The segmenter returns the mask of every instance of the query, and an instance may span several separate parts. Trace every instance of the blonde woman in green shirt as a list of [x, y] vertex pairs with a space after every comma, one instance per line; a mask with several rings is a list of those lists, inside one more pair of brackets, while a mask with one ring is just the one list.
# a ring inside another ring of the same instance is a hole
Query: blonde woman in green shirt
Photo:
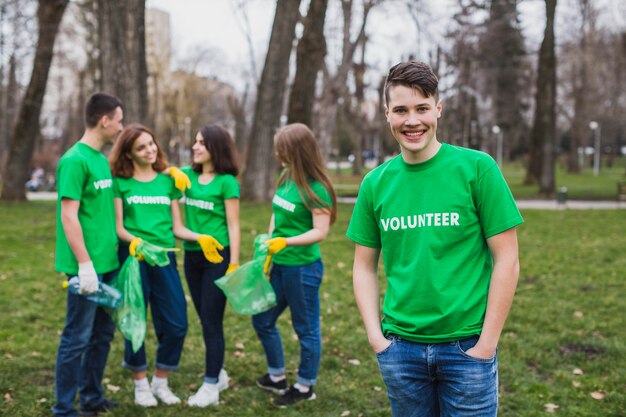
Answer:
[[[269, 232], [272, 238], [266, 242], [269, 246], [269, 254], [265, 266], [266, 274], [271, 264], [270, 281], [276, 294], [277, 306], [253, 317], [253, 325], [264, 348], [269, 372], [256, 381], [260, 388], [282, 395], [274, 400], [275, 405], [283, 407], [302, 400], [312, 400], [316, 398], [313, 388], [317, 378], [321, 354], [321, 338], [319, 293], [323, 272], [319, 243], [325, 238], [337, 215], [336, 196], [324, 164], [319, 147], [312, 131], [304, 124], [297, 123], [285, 126], [276, 133], [274, 140], [275, 153], [284, 168], [278, 180], [276, 193], [273, 199], [273, 214], [270, 221]], [[285, 375], [285, 365], [281, 337], [276, 325], [278, 318], [288, 306], [291, 312], [292, 323], [299, 340], [301, 355], [296, 384], [288, 388]]]

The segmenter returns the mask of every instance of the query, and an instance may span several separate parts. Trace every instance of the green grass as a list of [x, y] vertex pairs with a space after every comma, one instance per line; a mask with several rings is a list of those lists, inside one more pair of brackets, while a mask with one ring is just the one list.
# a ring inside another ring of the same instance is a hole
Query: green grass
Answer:
[[[500, 416], [532, 417], [544, 414], [544, 403], [559, 404], [558, 416], [619, 416], [626, 409], [624, 360], [626, 349], [623, 327], [625, 310], [626, 218], [624, 211], [563, 211], [523, 211], [526, 222], [519, 230], [522, 270], [516, 299], [500, 343]], [[65, 295], [60, 286], [63, 276], [54, 272], [54, 202], [32, 202], [8, 204], [0, 202], [0, 320], [0, 415], [23, 417], [47, 416], [54, 401], [53, 392], [55, 355], [65, 315]], [[322, 247], [325, 264], [325, 278], [320, 292], [322, 305], [323, 353], [316, 400], [280, 411], [281, 415], [339, 416], [347, 409], [352, 416], [390, 416], [384, 388], [373, 353], [368, 345], [352, 293], [351, 272], [353, 246], [344, 236], [352, 206], [341, 205], [339, 219]], [[122, 407], [106, 416], [275, 416], [278, 412], [270, 403], [270, 396], [255, 387], [254, 379], [265, 371], [264, 355], [247, 316], [237, 315], [228, 307], [225, 321], [227, 342], [226, 367], [233, 381], [232, 388], [222, 393], [222, 405], [201, 410], [178, 406], [160, 406], [149, 411], [133, 406], [131, 375], [120, 366], [123, 354], [120, 334], [116, 334], [105, 375], [106, 385], [120, 388], [117, 392], [108, 391], [107, 396], [121, 403]], [[189, 302], [190, 326], [179, 371], [170, 376], [174, 392], [186, 398], [199, 386], [203, 367], [203, 347], [198, 319]], [[243, 203], [241, 215], [243, 250], [242, 259], [250, 259], [253, 235], [266, 231], [270, 205]], [[279, 321], [283, 334], [289, 379], [294, 380], [298, 357], [298, 347], [287, 313]], [[152, 328], [147, 335], [148, 359], [153, 363], [156, 341]], [[605, 399], [597, 400], [590, 397], [593, 392], [601, 392]], [[358, 359], [360, 365], [350, 364], [349, 359]], [[574, 369], [582, 369], [583, 375], [574, 375]]]
[[[556, 181], [556, 191], [566, 186], [568, 190], [567, 198], [574, 200], [617, 200], [617, 182], [626, 182], [625, 171], [626, 157], [616, 158], [612, 167], [603, 166], [598, 176], [593, 175], [592, 169], [587, 167], [578, 175], [567, 173], [561, 164], [557, 164]], [[546, 198], [538, 193], [538, 186], [528, 186], [522, 185], [526, 171], [521, 162], [515, 162], [504, 165], [503, 172], [512, 192], [516, 199], [541, 199]], [[338, 195], [348, 197], [357, 195], [362, 177], [352, 175], [349, 171], [345, 170], [338, 175], [332, 170], [331, 175]]]

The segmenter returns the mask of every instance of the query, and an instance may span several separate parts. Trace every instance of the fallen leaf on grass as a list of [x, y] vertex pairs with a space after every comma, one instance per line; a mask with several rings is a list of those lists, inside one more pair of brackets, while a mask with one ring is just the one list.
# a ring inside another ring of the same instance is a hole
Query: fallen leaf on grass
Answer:
[[108, 390], [114, 393], [119, 391], [121, 387], [110, 384], [107, 384], [106, 387]]
[[338, 262], [337, 265], [337, 266], [339, 269], [343, 269], [346, 265], [346, 264], [342, 262]]
[[40, 398], [40, 399], [36, 401], [39, 403], [46, 403], [48, 401], [47, 398]]
[[12, 355], [9, 353], [5, 353], [4, 357], [6, 357], [4, 358], [8, 360], [12, 360], [14, 359], [13, 355]]
[[382, 391], [382, 388], [378, 386], [374, 386], [374, 387], [373, 389], [378, 392]]
[[595, 391], [597, 392], [593, 392], [590, 394], [592, 398], [597, 399], [595, 400], [600, 400], [604, 399], [605, 395], [601, 392]]
[[6, 403], [10, 403], [14, 400], [13, 399], [10, 393], [6, 393], [4, 396], [4, 400]]
[[583, 317], [583, 313], [580, 311], [576, 311], [575, 313], [574, 311], [574, 316], [578, 318], [582, 318]]
[[582, 369], [578, 368], [576, 368], [571, 372], [575, 375], [583, 375], [583, 373]]
[[346, 410], [342, 412], [340, 416], [342, 417], [346, 417], [350, 415], [350, 411], [348, 410]]
[[551, 403], [546, 403], [548, 404], [544, 404], [544, 405], [546, 412], [553, 413], [559, 408], [559, 406], [555, 404]]
[[348, 362], [349, 363], [353, 365], [358, 366], [361, 364], [359, 360], [357, 359], [349, 359]]
[[581, 383], [578, 381], [572, 381], [572, 383], [573, 387], [577, 388], [581, 386]]
[[243, 342], [238, 342], [235, 344], [235, 348], [238, 350], [244, 350], [244, 346]]

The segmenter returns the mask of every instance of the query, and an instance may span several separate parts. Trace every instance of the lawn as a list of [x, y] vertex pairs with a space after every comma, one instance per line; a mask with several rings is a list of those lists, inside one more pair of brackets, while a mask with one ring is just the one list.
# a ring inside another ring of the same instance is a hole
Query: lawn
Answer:
[[[617, 182], [626, 182], [626, 157], [615, 158], [612, 167], [603, 166], [598, 176], [594, 176], [591, 167], [585, 167], [579, 175], [567, 173], [562, 164], [557, 164], [556, 171], [556, 189], [557, 193], [564, 186], [567, 190], [567, 198], [574, 200], [606, 200], [615, 201], [617, 197]], [[526, 172], [521, 162], [512, 162], [504, 165], [503, 173], [516, 199], [541, 199], [545, 198], [538, 193], [538, 187], [522, 185]], [[362, 177], [352, 175], [348, 168], [338, 173], [332, 169], [331, 173], [338, 195], [348, 197], [357, 195]]]
[[[522, 270], [516, 298], [499, 346], [500, 368], [500, 416], [528, 417], [546, 414], [546, 404], [557, 405], [556, 416], [619, 416], [626, 407], [625, 340], [623, 326], [626, 309], [626, 256], [626, 218], [624, 211], [527, 211], [523, 212], [526, 222], [519, 230]], [[47, 416], [54, 401], [53, 392], [55, 354], [64, 320], [65, 293], [61, 288], [62, 275], [53, 272], [54, 252], [54, 202], [31, 202], [27, 203], [0, 203], [0, 313], [0, 415], [23, 417]], [[322, 246], [326, 270], [321, 292], [322, 308], [323, 354], [317, 390], [318, 399], [279, 412], [285, 416], [390, 416], [384, 386], [378, 372], [375, 358], [367, 342], [352, 293], [351, 281], [352, 245], [344, 236], [352, 206], [341, 204], [339, 220]], [[229, 306], [225, 321], [227, 341], [226, 367], [232, 379], [231, 388], [222, 393], [220, 405], [209, 409], [192, 409], [185, 406], [161, 406], [148, 411], [133, 405], [132, 384], [129, 373], [121, 368], [122, 346], [120, 335], [116, 334], [106, 372], [107, 395], [123, 405], [107, 416], [274, 416], [277, 412], [270, 402], [270, 397], [255, 386], [255, 378], [265, 372], [264, 358], [248, 317], [237, 315]], [[180, 371], [171, 375], [172, 389], [185, 399], [200, 385], [203, 366], [203, 348], [198, 319], [189, 302], [189, 329]], [[254, 234], [265, 232], [270, 213], [269, 205], [243, 203], [241, 212], [243, 259], [250, 259]], [[290, 380], [294, 381], [299, 349], [286, 315], [280, 319]], [[149, 359], [154, 360], [155, 338], [151, 328], [147, 337]]]

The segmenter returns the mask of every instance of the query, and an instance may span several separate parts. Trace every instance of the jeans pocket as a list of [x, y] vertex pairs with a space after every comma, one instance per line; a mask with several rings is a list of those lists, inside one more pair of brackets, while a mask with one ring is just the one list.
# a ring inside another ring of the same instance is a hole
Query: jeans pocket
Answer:
[[497, 350], [493, 357], [489, 358], [480, 358], [472, 356], [466, 353], [470, 349], [475, 346], [478, 341], [479, 336], [474, 336], [467, 338], [458, 340], [455, 345], [459, 353], [464, 357], [474, 361], [486, 363], [494, 362], [497, 354]]
[[390, 351], [397, 341], [397, 337], [392, 336], [388, 336], [385, 338], [391, 342], [386, 348], [379, 352], [377, 352], [375, 353], [377, 357], [379, 357]]

